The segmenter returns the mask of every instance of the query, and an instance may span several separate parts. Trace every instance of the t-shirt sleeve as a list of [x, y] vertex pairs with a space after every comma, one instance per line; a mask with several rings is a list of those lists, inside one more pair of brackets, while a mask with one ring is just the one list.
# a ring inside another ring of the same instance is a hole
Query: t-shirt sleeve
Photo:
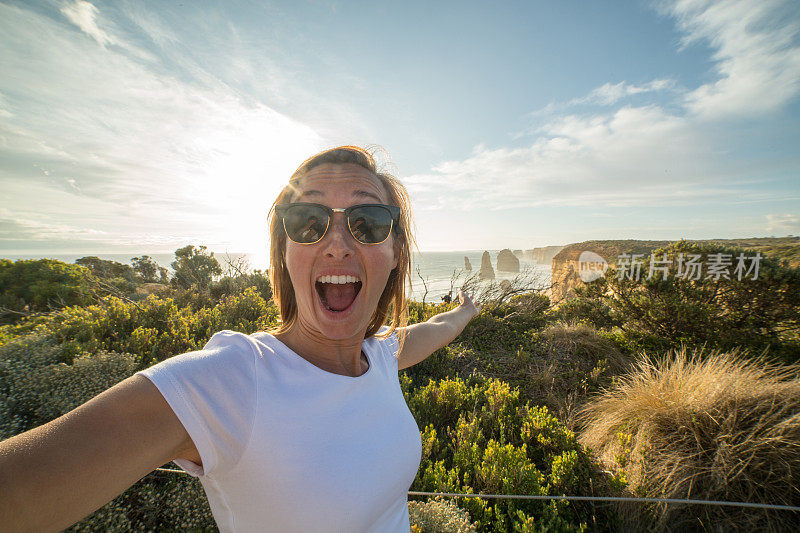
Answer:
[[[399, 353], [399, 343], [396, 330], [392, 334], [386, 337], [375, 337], [384, 353], [394, 360], [396, 364]], [[378, 335], [382, 335], [388, 330], [388, 326], [383, 326], [378, 330]]]
[[256, 363], [258, 355], [251, 341], [246, 335], [227, 330], [216, 333], [201, 350], [178, 355], [139, 372], [155, 384], [187, 431], [198, 450], [202, 463], [202, 467], [190, 461], [178, 459], [173, 462], [194, 476], [208, 475], [216, 469], [224, 469], [234, 466], [245, 449], [251, 434], [257, 405]]

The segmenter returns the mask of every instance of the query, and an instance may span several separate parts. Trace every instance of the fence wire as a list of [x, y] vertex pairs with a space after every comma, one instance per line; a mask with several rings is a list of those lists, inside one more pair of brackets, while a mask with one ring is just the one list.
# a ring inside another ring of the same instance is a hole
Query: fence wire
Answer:
[[[563, 500], [609, 502], [628, 502], [651, 503], [707, 505], [767, 509], [800, 512], [800, 507], [787, 505], [709, 500], [689, 499], [624, 497], [602, 496], [554, 495], [520, 495], [455, 493], [408, 491], [408, 495], [417, 496], [436, 496], [496, 499], [548, 500]], [[159, 468], [155, 470], [157, 471], [190, 475], [183, 470]]]

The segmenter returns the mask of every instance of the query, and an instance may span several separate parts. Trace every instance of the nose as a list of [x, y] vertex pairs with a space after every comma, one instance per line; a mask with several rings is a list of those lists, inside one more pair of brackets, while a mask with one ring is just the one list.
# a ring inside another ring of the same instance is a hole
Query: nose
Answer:
[[353, 253], [353, 239], [347, 226], [347, 220], [343, 213], [334, 213], [330, 223], [331, 225], [326, 234], [322, 242], [324, 246], [324, 252], [327, 257], [338, 260], [349, 258]]

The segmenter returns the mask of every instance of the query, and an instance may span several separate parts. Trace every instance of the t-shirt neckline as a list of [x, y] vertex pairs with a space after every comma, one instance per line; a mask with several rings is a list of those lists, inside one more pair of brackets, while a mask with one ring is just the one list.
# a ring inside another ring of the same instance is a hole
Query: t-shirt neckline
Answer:
[[319, 367], [298, 354], [284, 343], [271, 334], [265, 333], [293, 357], [300, 360], [317, 371], [327, 375], [350, 380], [360, 380], [366, 377], [373, 371], [374, 363], [363, 342], [362, 343], [362, 351], [367, 359], [369, 366], [367, 370], [359, 376], [351, 376], [330, 372]]

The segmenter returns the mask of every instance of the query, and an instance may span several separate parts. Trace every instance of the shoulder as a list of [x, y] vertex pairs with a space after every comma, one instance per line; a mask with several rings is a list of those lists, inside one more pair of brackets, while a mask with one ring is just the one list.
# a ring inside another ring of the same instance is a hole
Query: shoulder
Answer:
[[204, 379], [209, 379], [215, 376], [221, 378], [226, 375], [241, 373], [251, 374], [259, 354], [254, 340], [247, 335], [229, 330], [224, 330], [214, 334], [207, 342], [202, 349], [177, 355], [163, 361], [140, 372], [150, 379], [159, 375], [176, 375], [187, 376], [193, 374], [199, 377], [204, 375]]
[[249, 335], [229, 330], [223, 330], [214, 334], [204, 346], [203, 350], [214, 351], [225, 351], [231, 353], [239, 353], [244, 352], [251, 355], [257, 351], [256, 341]]
[[235, 464], [249, 439], [258, 406], [258, 382], [256, 366], [259, 355], [252, 339], [246, 334], [225, 330], [213, 335], [202, 349], [177, 355], [139, 372], [155, 384], [189, 434], [197, 449], [202, 461], [202, 468], [187, 462], [175, 462], [195, 475], [206, 474], [216, 469], [218, 465], [229, 466]]
[[388, 335], [389, 327], [383, 325], [375, 335], [364, 340], [366, 342], [373, 345], [377, 348], [383, 350], [388, 355], [397, 360], [399, 349], [399, 344], [396, 331], [394, 331]]

